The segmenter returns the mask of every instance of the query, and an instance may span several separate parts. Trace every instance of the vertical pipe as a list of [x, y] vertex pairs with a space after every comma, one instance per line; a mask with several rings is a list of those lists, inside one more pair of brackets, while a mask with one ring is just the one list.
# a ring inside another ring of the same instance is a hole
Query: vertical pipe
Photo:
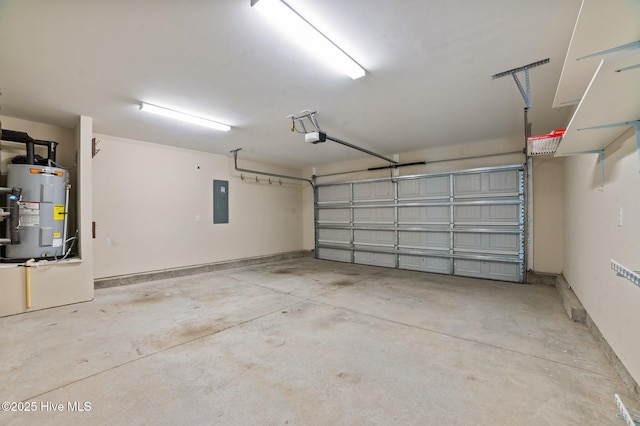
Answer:
[[67, 183], [65, 186], [65, 204], [64, 211], [63, 234], [62, 256], [65, 256], [66, 252], [68, 228], [68, 221], [69, 199], [71, 185]]
[[25, 266], [26, 292], [26, 309], [30, 309], [31, 307], [31, 276], [30, 272], [31, 267], [29, 266]]
[[49, 143], [48, 141], [48, 160], [49, 160], [55, 163], [56, 161], [56, 156], [57, 142], [50, 141]]
[[525, 226], [526, 230], [525, 241], [525, 256], [526, 262], [525, 275], [527, 270], [534, 271], [534, 249], [533, 251], [534, 243], [533, 239], [534, 227], [533, 217], [534, 205], [534, 201], [533, 192], [534, 188], [533, 175], [533, 162], [531, 157], [528, 157], [526, 165], [526, 176], [525, 199], [526, 209]]
[[395, 268], [400, 268], [400, 262], [399, 255], [400, 257], [399, 244], [399, 212], [398, 208], [399, 196], [399, 180], [391, 178], [391, 182], [393, 186], [394, 196], [394, 247], [395, 253], [394, 258]]
[[21, 196], [22, 188], [12, 188], [11, 194], [8, 198], [9, 202], [10, 215], [8, 223], [8, 236], [11, 240], [11, 244], [20, 244], [19, 221], [20, 207], [19, 203]]
[[455, 226], [455, 207], [454, 203], [456, 194], [455, 185], [455, 175], [450, 173], [449, 178], [449, 201], [450, 205], [449, 226], [449, 267], [451, 275], [455, 275], [456, 271], [456, 262], [454, 257], [456, 238], [454, 230]]
[[527, 144], [528, 139], [531, 135], [531, 124], [528, 119], [528, 113], [529, 107], [524, 107], [524, 130], [525, 134], [524, 143], [524, 152], [526, 156], [525, 170], [526, 176], [524, 193], [525, 201], [525, 213], [524, 224], [525, 230], [524, 234], [525, 242], [524, 261], [524, 266], [523, 282], [527, 282], [526, 276], [528, 270], [534, 270], [533, 214], [534, 201], [533, 200], [533, 171], [532, 158], [528, 155]]
[[[318, 240], [319, 236], [318, 224], [319, 220], [318, 215], [319, 215], [318, 204], [318, 189], [316, 185], [312, 185], [313, 197], [314, 207], [313, 205], [314, 215], [314, 257], [319, 260], [319, 244]], [[313, 178], [315, 184], [315, 172]]]
[[31, 142], [26, 142], [26, 146], [27, 164], [31, 165], [35, 164], [35, 156], [34, 145], [33, 141], [29, 141]]
[[355, 195], [354, 192], [354, 183], [350, 183], [350, 216], [351, 238], [350, 236], [351, 263], [355, 263], [355, 218], [354, 199]]
[[25, 281], [26, 303], [26, 308], [29, 309], [31, 308], [31, 266], [35, 261], [35, 259], [30, 259], [24, 264], [25, 268]]

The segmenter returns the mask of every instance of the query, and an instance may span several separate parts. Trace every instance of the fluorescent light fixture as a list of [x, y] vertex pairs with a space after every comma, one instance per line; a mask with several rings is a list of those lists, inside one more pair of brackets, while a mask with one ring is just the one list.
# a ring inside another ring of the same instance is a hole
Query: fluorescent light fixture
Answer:
[[329, 66], [347, 75], [353, 79], [365, 76], [365, 70], [345, 52], [329, 39], [286, 3], [280, 0], [251, 0], [251, 6], [267, 17], [275, 26], [283, 31], [307, 50], [313, 56], [320, 59]]
[[227, 131], [232, 128], [228, 125], [211, 120], [185, 113], [150, 104], [144, 102], [140, 104], [140, 110], [160, 115], [166, 117], [171, 118], [198, 125], [222, 131]]

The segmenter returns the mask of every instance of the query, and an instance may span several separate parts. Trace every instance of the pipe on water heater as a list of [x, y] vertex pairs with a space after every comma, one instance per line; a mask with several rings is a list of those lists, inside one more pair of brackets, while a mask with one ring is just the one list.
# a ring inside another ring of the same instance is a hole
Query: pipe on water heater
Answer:
[[26, 308], [29, 309], [31, 308], [31, 266], [35, 261], [35, 259], [30, 259], [24, 263], [25, 271], [25, 282], [26, 304]]

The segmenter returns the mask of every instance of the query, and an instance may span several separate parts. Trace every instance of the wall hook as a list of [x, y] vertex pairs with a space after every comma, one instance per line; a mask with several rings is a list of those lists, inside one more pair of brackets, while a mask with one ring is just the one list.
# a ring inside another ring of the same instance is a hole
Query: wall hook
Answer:
[[243, 182], [245, 179], [244, 174], [243, 176], [242, 172], [240, 177]]
[[281, 179], [279, 179], [279, 185], [283, 185], [281, 184], [283, 183]]
[[270, 179], [269, 177], [268, 182], [271, 186], [272, 182], [271, 177]]
[[258, 183], [260, 182], [260, 180], [257, 176], [255, 177], [256, 183]]

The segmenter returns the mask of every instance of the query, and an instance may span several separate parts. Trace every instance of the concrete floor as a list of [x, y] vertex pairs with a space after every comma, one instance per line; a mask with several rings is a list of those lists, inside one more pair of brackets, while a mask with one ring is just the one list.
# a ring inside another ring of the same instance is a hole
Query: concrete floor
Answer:
[[[628, 393], [585, 326], [569, 321], [553, 287], [493, 282], [330, 262], [304, 258], [120, 287], [97, 290], [95, 301], [0, 319], [0, 397], [2, 401], [27, 401], [36, 412], [0, 412], [0, 424], [221, 424], [238, 425], [469, 424], [514, 425], [622, 424], [612, 395], [618, 392], [629, 408], [638, 410], [638, 403]], [[90, 402], [90, 411], [69, 412], [69, 404]], [[61, 403], [63, 412], [52, 410]]]

